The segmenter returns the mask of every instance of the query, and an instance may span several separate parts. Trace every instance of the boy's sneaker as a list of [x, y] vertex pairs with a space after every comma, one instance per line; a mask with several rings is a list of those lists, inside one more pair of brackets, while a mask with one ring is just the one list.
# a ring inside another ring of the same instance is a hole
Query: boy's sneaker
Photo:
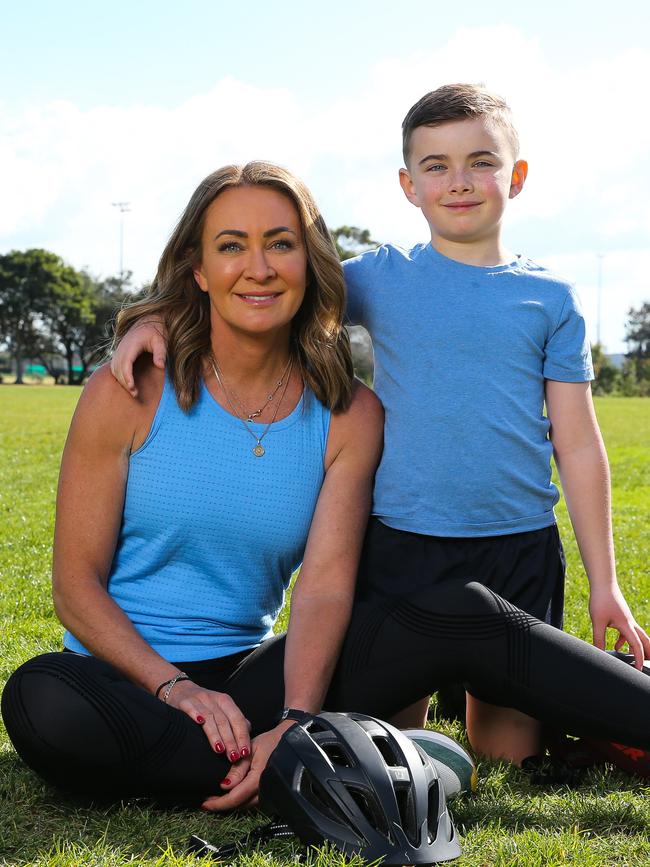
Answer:
[[447, 799], [452, 798], [463, 792], [474, 792], [477, 784], [477, 777], [476, 768], [470, 755], [454, 740], [436, 731], [425, 729], [407, 729], [402, 732], [420, 746], [432, 759], [444, 787]]
[[590, 749], [593, 754], [601, 760], [612, 764], [629, 774], [645, 779], [650, 779], [650, 752], [640, 748], [632, 747], [611, 741], [607, 741], [583, 736], [580, 741], [583, 745]]

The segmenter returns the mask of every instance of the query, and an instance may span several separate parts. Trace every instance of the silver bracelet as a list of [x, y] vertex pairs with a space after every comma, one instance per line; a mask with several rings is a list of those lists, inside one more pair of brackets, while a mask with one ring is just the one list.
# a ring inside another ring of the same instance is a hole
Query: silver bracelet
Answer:
[[169, 681], [166, 688], [162, 698], [163, 703], [167, 703], [169, 697], [173, 688], [177, 682], [184, 680], [190, 680], [190, 676], [183, 672], [179, 672], [176, 676]]

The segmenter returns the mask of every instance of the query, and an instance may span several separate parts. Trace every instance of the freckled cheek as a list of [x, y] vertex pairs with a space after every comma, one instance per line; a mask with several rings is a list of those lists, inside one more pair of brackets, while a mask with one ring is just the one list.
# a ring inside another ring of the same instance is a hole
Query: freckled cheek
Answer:
[[504, 178], [496, 176], [485, 180], [482, 186], [483, 191], [485, 195], [493, 199], [507, 199], [509, 190], [509, 182], [506, 182]]
[[446, 199], [448, 192], [448, 186], [445, 186], [441, 183], [430, 183], [421, 198], [424, 205], [434, 205], [440, 202], [441, 199]]
[[416, 184], [415, 191], [419, 198], [431, 200], [441, 195], [445, 188], [441, 178], [433, 175], [423, 182]]

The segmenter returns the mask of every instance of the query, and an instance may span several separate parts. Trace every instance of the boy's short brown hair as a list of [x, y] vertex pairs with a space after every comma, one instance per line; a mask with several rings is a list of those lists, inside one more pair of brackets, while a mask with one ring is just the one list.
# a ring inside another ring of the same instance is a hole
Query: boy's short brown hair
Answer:
[[512, 122], [510, 109], [504, 99], [480, 85], [458, 83], [444, 85], [426, 94], [411, 107], [402, 123], [403, 151], [404, 161], [408, 163], [411, 137], [415, 129], [422, 126], [435, 126], [448, 121], [461, 120], [466, 118], [487, 117], [505, 130], [512, 145], [515, 160], [519, 150], [519, 138]]

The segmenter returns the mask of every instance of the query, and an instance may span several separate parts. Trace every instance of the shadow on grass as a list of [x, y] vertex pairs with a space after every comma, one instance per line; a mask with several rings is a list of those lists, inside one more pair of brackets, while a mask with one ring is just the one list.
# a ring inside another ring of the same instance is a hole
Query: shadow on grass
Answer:
[[532, 785], [517, 768], [501, 765], [491, 767], [479, 787], [480, 791], [473, 797], [466, 797], [451, 803], [451, 809], [461, 834], [475, 828], [493, 827], [495, 831], [520, 832], [524, 830], [559, 832], [566, 830], [587, 829], [597, 835], [647, 835], [650, 827], [650, 802], [647, 782], [604, 767], [589, 771], [577, 785], [546, 787]]
[[170, 844], [179, 855], [183, 853], [190, 834], [197, 834], [217, 843], [230, 842], [244, 838], [248, 831], [268, 820], [261, 812], [226, 816], [208, 815], [196, 810], [162, 809], [143, 799], [107, 804], [85, 802], [63, 794], [45, 783], [36, 775], [12, 752], [0, 753], [0, 857], [13, 865], [27, 865], [58, 847], [76, 846], [82, 849], [112, 851], [119, 860], [157, 858]]
[[[216, 844], [243, 839], [249, 830], [265, 821], [266, 817], [259, 812], [227, 816], [207, 815], [199, 811], [161, 809], [142, 799], [108, 805], [83, 803], [60, 793], [43, 782], [25, 766], [13, 752], [0, 753], [0, 858], [14, 865], [27, 865], [44, 858], [47, 852], [74, 847], [80, 852], [111, 853], [111, 857], [101, 863], [135, 863], [158, 858], [170, 845], [175, 853], [182, 856], [190, 834], [197, 834]], [[493, 830], [495, 838], [528, 830], [556, 833], [583, 828], [596, 835], [647, 835], [650, 824], [650, 807], [647, 789], [621, 775], [593, 772], [576, 788], [560, 787], [550, 790], [530, 786], [515, 769], [498, 766], [487, 767], [477, 795], [452, 801], [451, 808], [461, 837], [476, 829]], [[283, 860], [290, 860], [290, 849], [272, 846]]]

